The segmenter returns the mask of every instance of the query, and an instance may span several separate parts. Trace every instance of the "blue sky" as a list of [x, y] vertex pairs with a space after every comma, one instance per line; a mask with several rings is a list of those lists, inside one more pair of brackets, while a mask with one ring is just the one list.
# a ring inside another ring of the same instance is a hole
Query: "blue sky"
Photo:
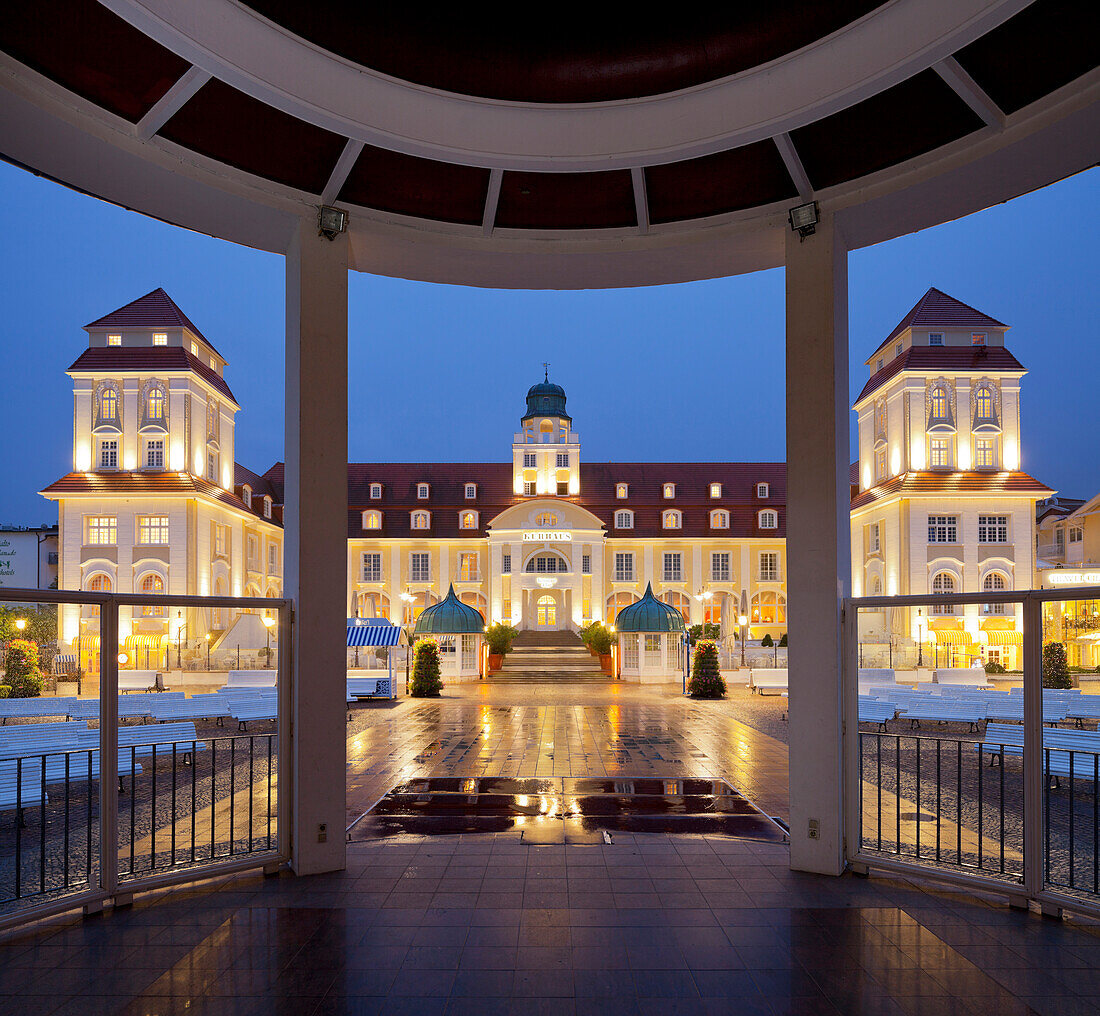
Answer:
[[[783, 274], [775, 270], [711, 282], [618, 291], [554, 292], [491, 291], [415, 283], [353, 273], [350, 280], [350, 371], [349, 456], [356, 461], [506, 461], [528, 386], [541, 378], [543, 360], [566, 390], [586, 461], [783, 459], [784, 455]], [[87, 342], [80, 326], [161, 285], [229, 360], [226, 377], [244, 408], [238, 418], [237, 459], [260, 472], [282, 456], [283, 384], [283, 259], [184, 231], [84, 196], [0, 162], [0, 277], [3, 285], [5, 396], [0, 402], [0, 424], [8, 440], [0, 492], [0, 522], [33, 523], [57, 518], [55, 508], [35, 493], [71, 468], [71, 388], [65, 371]], [[1069, 495], [1090, 496], [1100, 490], [1100, 349], [1094, 293], [1097, 279], [1095, 240], [1080, 214], [1100, 199], [1100, 169], [966, 218], [850, 255], [851, 395], [858, 393], [868, 374], [862, 362], [931, 284], [1011, 325], [1006, 343], [1030, 371], [1023, 388], [1023, 468]]]

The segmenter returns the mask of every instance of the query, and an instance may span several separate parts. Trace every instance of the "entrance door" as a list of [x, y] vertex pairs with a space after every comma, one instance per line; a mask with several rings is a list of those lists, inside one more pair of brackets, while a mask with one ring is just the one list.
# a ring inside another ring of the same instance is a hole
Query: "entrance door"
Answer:
[[556, 629], [556, 600], [551, 594], [544, 594], [536, 599], [536, 627], [542, 629]]

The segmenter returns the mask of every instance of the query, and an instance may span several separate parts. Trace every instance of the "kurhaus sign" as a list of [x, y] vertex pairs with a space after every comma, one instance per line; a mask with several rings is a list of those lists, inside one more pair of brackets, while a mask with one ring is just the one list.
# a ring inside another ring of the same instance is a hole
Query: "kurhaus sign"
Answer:
[[528, 542], [572, 542], [572, 533], [567, 531], [525, 531], [523, 534], [523, 541]]

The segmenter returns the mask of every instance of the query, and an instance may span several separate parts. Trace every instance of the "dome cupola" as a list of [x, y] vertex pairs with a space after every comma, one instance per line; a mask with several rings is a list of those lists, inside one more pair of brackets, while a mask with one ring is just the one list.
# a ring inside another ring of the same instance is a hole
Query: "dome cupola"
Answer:
[[532, 386], [529, 390], [526, 397], [526, 411], [520, 422], [537, 417], [554, 417], [571, 420], [566, 411], [566, 393], [562, 387], [548, 381], [548, 368], [544, 373], [544, 382]]

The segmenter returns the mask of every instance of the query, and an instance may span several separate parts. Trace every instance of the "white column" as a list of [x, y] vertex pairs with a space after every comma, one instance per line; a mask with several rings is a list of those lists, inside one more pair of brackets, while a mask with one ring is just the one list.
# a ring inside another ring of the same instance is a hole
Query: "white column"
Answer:
[[606, 550], [606, 542], [602, 539], [591, 546], [591, 611], [593, 620], [603, 621], [605, 617], [607, 591], [604, 578], [604, 561]]
[[346, 568], [347, 520], [347, 234], [330, 241], [319, 237], [313, 223], [302, 219], [286, 256], [285, 541], [285, 595], [294, 601], [292, 778], [292, 866], [300, 875], [341, 869], [345, 866], [346, 736], [344, 708], [345, 674], [345, 588], [339, 577]]
[[[841, 601], [850, 588], [848, 368], [847, 251], [837, 235], [831, 215], [824, 214], [815, 234], [803, 241], [792, 231], [786, 233], [786, 389], [788, 552], [790, 783], [791, 868], [836, 875], [842, 871], [841, 668]], [[817, 837], [809, 837], [811, 819], [817, 822]]]

